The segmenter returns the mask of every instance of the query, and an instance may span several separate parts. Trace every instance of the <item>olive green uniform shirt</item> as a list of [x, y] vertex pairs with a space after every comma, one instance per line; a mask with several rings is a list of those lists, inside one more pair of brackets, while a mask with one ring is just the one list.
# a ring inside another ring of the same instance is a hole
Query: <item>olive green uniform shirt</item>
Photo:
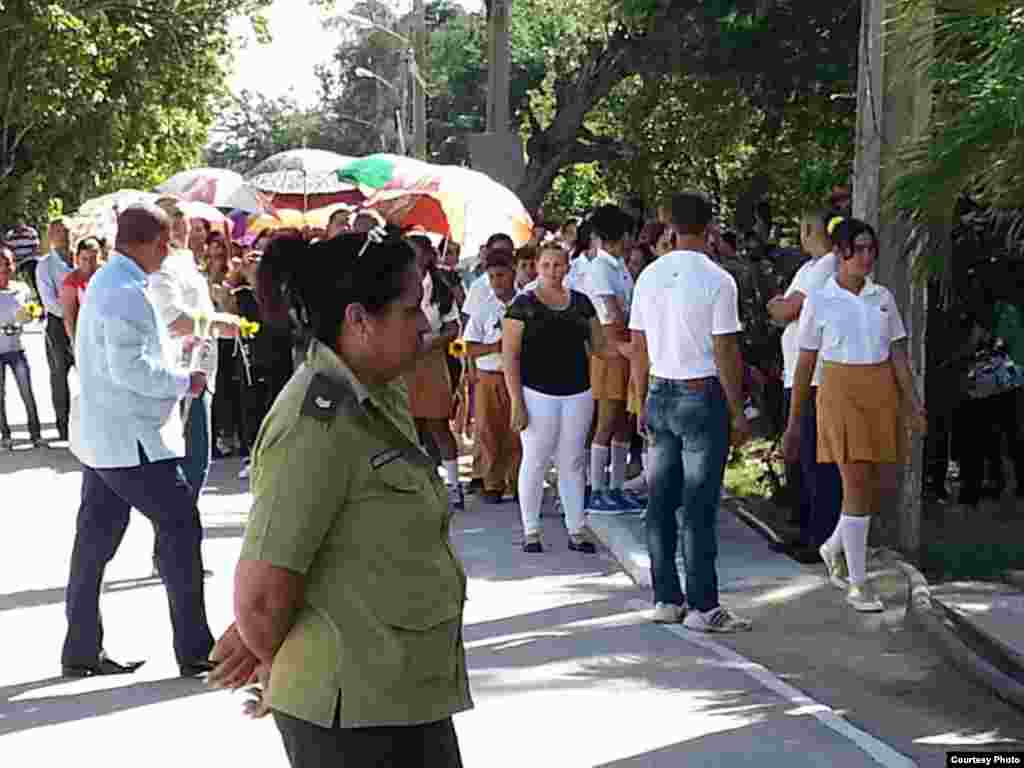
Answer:
[[438, 721], [472, 707], [461, 630], [467, 578], [449, 542], [450, 512], [445, 489], [430, 458], [419, 447], [404, 385], [400, 381], [368, 391], [328, 346], [313, 341], [306, 362], [289, 381], [263, 422], [253, 453], [252, 485], [254, 501], [240, 556], [305, 575], [305, 597], [292, 627], [274, 659], [267, 702], [272, 709], [329, 728], [337, 712], [340, 727], [423, 724]]

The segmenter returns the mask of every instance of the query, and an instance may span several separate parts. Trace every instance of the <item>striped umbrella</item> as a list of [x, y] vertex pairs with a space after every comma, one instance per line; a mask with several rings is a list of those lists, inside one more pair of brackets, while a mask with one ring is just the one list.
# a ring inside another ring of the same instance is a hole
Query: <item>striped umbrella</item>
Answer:
[[270, 199], [247, 182], [240, 174], [230, 170], [213, 168], [197, 168], [180, 172], [176, 174], [156, 188], [156, 192], [175, 195], [186, 201], [206, 203], [218, 208], [236, 209], [248, 212], [262, 212], [269, 209]]
[[403, 156], [379, 154], [359, 159], [339, 168], [336, 173], [339, 179], [356, 185], [368, 199], [362, 205], [378, 210], [388, 221], [404, 228], [418, 227], [450, 238], [462, 246], [463, 252], [473, 253], [493, 234], [500, 232], [508, 234], [518, 248], [532, 237], [533, 222], [524, 205], [512, 191], [485, 174], [458, 166], [434, 165]]

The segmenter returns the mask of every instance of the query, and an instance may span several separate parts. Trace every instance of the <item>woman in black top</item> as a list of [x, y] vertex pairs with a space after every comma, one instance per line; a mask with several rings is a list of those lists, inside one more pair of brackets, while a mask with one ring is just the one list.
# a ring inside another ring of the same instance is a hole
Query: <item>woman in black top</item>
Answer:
[[517, 297], [506, 313], [501, 334], [505, 376], [512, 404], [512, 428], [521, 433], [523, 453], [518, 489], [525, 535], [524, 552], [542, 552], [540, 517], [545, 472], [553, 459], [557, 467], [559, 492], [566, 517], [570, 550], [592, 553], [595, 546], [583, 537], [586, 440], [592, 419], [594, 405], [589, 378], [589, 354], [601, 352], [605, 341], [594, 307], [584, 294], [566, 289], [562, 284], [569, 267], [568, 255], [558, 244], [543, 245], [538, 258], [539, 285]]

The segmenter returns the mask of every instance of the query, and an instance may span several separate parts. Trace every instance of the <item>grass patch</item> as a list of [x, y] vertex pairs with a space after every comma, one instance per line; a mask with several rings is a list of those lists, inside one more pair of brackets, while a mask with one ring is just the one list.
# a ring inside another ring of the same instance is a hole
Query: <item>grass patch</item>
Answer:
[[733, 450], [725, 472], [724, 487], [727, 492], [738, 497], [773, 499], [778, 490], [777, 481], [784, 481], [785, 467], [781, 455], [772, 451], [772, 442], [765, 439], [755, 439], [739, 450]]

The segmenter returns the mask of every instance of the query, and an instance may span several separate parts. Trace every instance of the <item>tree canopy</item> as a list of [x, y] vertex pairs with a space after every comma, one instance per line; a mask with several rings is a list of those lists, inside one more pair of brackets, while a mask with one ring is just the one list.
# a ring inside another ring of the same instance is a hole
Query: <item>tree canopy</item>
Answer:
[[0, 201], [0, 212], [8, 218], [24, 210], [43, 215], [51, 198], [61, 200], [65, 208], [75, 207], [85, 196], [124, 186], [148, 188], [197, 160], [224, 89], [232, 47], [228, 24], [232, 16], [249, 15], [260, 26], [259, 12], [269, 0], [117, 0], [67, 0], [59, 4], [37, 0], [20, 0], [0, 5], [0, 38], [7, 53], [0, 58]]

